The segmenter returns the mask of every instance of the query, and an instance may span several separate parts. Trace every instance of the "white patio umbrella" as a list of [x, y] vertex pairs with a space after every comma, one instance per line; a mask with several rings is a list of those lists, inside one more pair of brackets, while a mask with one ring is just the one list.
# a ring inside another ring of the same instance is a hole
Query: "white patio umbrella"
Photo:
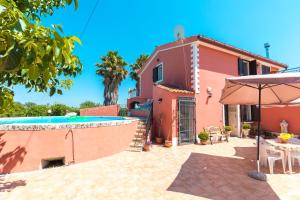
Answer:
[[265, 175], [263, 179], [261, 177], [262, 173], [260, 173], [259, 154], [259, 143], [261, 123], [261, 105], [270, 105], [287, 104], [299, 98], [300, 98], [300, 73], [281, 73], [279, 74], [255, 75], [227, 78], [225, 84], [220, 101], [223, 104], [231, 104], [254, 105], [258, 105], [259, 107], [258, 119], [257, 156], [257, 171], [256, 175], [249, 175], [260, 180], [265, 179]]

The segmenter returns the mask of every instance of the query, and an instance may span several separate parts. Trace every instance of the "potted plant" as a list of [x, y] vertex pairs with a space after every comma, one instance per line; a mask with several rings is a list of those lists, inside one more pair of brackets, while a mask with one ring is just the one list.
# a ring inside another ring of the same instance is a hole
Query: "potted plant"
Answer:
[[202, 145], [206, 145], [208, 142], [209, 137], [209, 133], [204, 130], [205, 131], [203, 131], [198, 134], [198, 138], [199, 138]]
[[251, 127], [252, 126], [248, 123], [243, 123], [242, 128], [242, 137], [248, 137]]
[[226, 135], [230, 136], [230, 135], [232, 131], [232, 127], [228, 125], [227, 125], [225, 126], [224, 127], [224, 128]]
[[289, 133], [282, 133], [278, 136], [278, 140], [279, 139], [281, 143], [287, 143], [288, 140], [294, 137], [294, 135]]
[[152, 125], [149, 130], [147, 135], [145, 144], [143, 146], [143, 151], [150, 151], [151, 145], [152, 145], [151, 138], [151, 133]]
[[163, 139], [161, 135], [161, 128], [163, 117], [163, 113], [160, 113], [158, 123], [158, 136], [155, 137], [155, 142], [158, 144], [162, 144], [162, 141]]

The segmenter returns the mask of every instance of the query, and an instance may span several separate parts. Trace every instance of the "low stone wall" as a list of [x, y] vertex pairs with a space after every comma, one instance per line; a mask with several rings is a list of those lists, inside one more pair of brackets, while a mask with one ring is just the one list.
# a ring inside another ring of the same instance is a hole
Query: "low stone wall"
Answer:
[[112, 105], [108, 106], [103, 106], [90, 108], [80, 109], [80, 116], [118, 116], [120, 108], [119, 105]]
[[14, 130], [0, 131], [0, 173], [6, 173], [26, 171], [41, 169], [43, 160], [48, 160], [60, 158], [63, 158], [66, 165], [74, 163], [78, 163], [99, 158], [117, 153], [124, 150], [129, 147], [129, 145], [133, 138], [137, 128], [138, 121], [130, 119], [125, 123], [111, 123], [101, 124], [101, 126], [95, 127], [68, 129], [38, 130], [25, 131], [19, 130]]

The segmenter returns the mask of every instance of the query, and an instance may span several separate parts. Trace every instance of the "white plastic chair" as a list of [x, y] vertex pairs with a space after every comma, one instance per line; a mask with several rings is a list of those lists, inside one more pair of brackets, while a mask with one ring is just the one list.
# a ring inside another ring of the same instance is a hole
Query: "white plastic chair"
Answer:
[[[267, 166], [268, 161], [267, 160], [268, 155], [267, 152], [266, 147], [267, 143], [266, 145], [264, 138], [260, 137], [260, 153], [259, 151], [260, 155], [260, 165], [263, 166]], [[257, 142], [258, 137], [256, 135], [256, 144]]]
[[267, 166], [268, 164], [268, 158], [267, 160], [268, 156], [267, 150], [266, 146], [268, 145], [264, 142], [264, 139], [260, 138], [260, 164], [263, 166]]
[[291, 153], [292, 165], [295, 166], [295, 160], [297, 160], [300, 167], [300, 151], [292, 151]]
[[274, 165], [277, 160], [281, 160], [282, 162], [283, 170], [285, 174], [285, 164], [286, 166], [285, 160], [285, 156], [284, 151], [279, 150], [275, 149], [276, 148], [272, 146], [267, 144], [264, 144], [267, 155], [267, 159], [269, 166], [270, 174], [273, 174], [274, 169]]

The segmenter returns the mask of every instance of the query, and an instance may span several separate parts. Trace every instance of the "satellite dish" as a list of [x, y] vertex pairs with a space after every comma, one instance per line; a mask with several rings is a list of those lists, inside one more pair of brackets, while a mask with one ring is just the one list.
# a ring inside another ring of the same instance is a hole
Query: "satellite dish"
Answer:
[[177, 25], [174, 30], [174, 37], [178, 40], [185, 38], [184, 37], [184, 27], [180, 25]]

